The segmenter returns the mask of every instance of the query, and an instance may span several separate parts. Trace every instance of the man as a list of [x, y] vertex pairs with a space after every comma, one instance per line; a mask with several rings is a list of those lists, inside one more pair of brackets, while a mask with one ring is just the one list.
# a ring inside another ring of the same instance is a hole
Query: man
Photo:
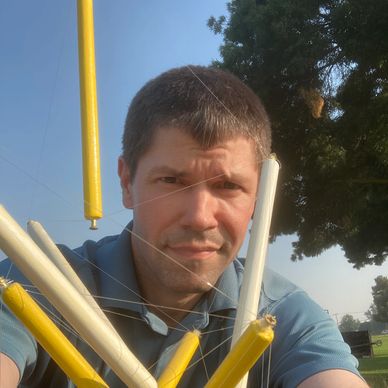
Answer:
[[[146, 84], [135, 97], [128, 111], [123, 138], [123, 154], [119, 159], [118, 168], [124, 206], [133, 210], [133, 220], [119, 236], [107, 237], [97, 243], [89, 241], [75, 251], [62, 247], [64, 253], [93, 293], [101, 296], [100, 303], [131, 350], [157, 378], [162, 372], [179, 340], [187, 330], [195, 328], [201, 331], [201, 351], [195, 355], [192, 366], [184, 374], [181, 387], [202, 387], [228, 352], [243, 271], [243, 261], [235, 260], [254, 210], [261, 163], [270, 154], [270, 130], [268, 118], [257, 96], [234, 76], [216, 69], [197, 67], [184, 67], [169, 71]], [[366, 387], [356, 369], [356, 361], [351, 355], [333, 321], [302, 291], [277, 274], [267, 270], [264, 277], [260, 306], [261, 314], [267, 312], [277, 316], [278, 324], [271, 355], [267, 354], [251, 371], [249, 385], [257, 388], [262, 381], [272, 387]], [[1, 377], [10, 376], [10, 386], [14, 387], [19, 379], [27, 386], [68, 387], [66, 379], [29, 334], [3, 309], [2, 326], [2, 366], [8, 367]], [[113, 372], [79, 339], [69, 335], [111, 387], [123, 386]]]

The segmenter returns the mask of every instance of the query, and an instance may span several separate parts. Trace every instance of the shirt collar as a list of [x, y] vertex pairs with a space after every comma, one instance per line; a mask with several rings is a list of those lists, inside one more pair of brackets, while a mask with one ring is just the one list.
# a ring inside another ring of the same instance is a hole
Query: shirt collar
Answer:
[[239, 297], [239, 290], [241, 285], [243, 273], [243, 267], [238, 260], [234, 260], [226, 269], [217, 282], [214, 289], [209, 292], [207, 297], [208, 311], [212, 313], [223, 310], [230, 309], [236, 309]]

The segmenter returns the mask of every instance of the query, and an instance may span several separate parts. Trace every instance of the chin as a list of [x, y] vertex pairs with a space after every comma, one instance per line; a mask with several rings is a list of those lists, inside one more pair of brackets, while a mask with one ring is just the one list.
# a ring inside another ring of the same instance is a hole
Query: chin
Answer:
[[208, 292], [212, 289], [212, 285], [208, 283], [208, 280], [204, 280], [202, 281], [197, 278], [195, 279], [185, 279], [181, 278], [181, 279], [174, 281], [173, 283], [169, 282], [168, 287], [176, 292], [190, 294], [200, 294]]

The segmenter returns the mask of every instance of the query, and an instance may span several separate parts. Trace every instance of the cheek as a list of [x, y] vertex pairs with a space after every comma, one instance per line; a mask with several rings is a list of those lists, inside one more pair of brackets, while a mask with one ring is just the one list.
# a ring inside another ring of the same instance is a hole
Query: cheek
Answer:
[[253, 213], [253, 205], [249, 204], [245, 206], [239, 206], [229, 207], [228, 211], [225, 214], [224, 219], [225, 223], [224, 224], [228, 231], [228, 233], [233, 240], [233, 245], [237, 245], [240, 246], [243, 242], [245, 238], [247, 232], [248, 226], [251, 220], [251, 217]]
[[165, 200], [156, 198], [139, 205], [133, 209], [134, 225], [141, 235], [149, 241], [151, 242], [157, 240], [163, 232], [170, 225], [173, 218], [174, 210], [173, 204], [167, 204]]

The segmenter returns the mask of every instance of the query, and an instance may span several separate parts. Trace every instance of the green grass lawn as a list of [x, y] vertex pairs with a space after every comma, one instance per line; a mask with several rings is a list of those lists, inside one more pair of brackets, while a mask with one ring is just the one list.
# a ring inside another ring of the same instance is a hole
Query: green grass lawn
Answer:
[[380, 346], [373, 345], [374, 356], [388, 356], [388, 336], [387, 334], [385, 335], [380, 335], [372, 336], [372, 342], [376, 342], [380, 340], [382, 343], [382, 345]]
[[380, 346], [373, 345], [374, 358], [367, 358], [359, 359], [359, 368], [360, 372], [372, 388], [388, 388], [388, 335], [379, 335], [375, 336], [372, 336], [372, 341], [375, 342], [381, 339], [382, 345]]

